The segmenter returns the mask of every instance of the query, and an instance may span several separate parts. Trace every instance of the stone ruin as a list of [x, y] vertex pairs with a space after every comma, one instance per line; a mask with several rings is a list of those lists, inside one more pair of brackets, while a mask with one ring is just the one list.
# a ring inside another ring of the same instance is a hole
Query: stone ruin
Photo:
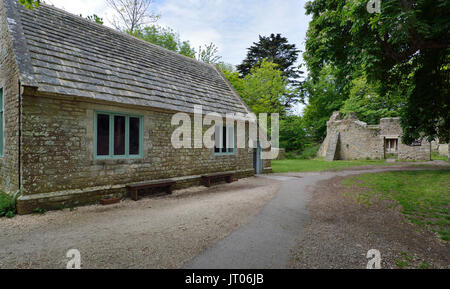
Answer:
[[387, 159], [410, 160], [421, 160], [426, 161], [431, 160], [431, 144], [424, 140], [418, 140], [409, 146], [401, 142], [402, 132], [400, 124], [400, 118], [382, 118], [379, 125], [368, 125], [357, 118], [356, 114], [352, 113], [346, 116], [339, 112], [334, 112], [327, 124], [327, 135], [318, 152], [318, 156], [323, 157], [328, 161], [339, 160], [370, 159]]

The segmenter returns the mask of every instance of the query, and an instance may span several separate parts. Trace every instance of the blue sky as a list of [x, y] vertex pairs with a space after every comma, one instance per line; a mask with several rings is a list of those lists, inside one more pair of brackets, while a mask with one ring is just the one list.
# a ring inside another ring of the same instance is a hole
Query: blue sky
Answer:
[[[267, 36], [273, 33], [280, 33], [287, 38], [290, 43], [294, 43], [300, 50], [304, 51], [304, 43], [310, 17], [305, 15], [305, 0], [153, 0], [152, 10], [161, 16], [157, 23], [159, 25], [169, 27], [180, 34], [181, 40], [189, 40], [195, 49], [211, 42], [215, 43], [219, 48], [219, 53], [222, 57], [222, 61], [235, 65], [240, 64], [246, 55], [248, 47], [258, 40], [259, 35]], [[84, 16], [96, 14], [105, 20], [105, 25], [112, 26], [110, 22], [114, 14], [113, 10], [108, 7], [105, 0], [43, 0], [47, 3], [75, 14]], [[301, 103], [294, 106], [294, 112], [301, 114], [304, 107]], [[299, 62], [303, 62], [300, 54]]]
[[[258, 40], [258, 35], [268, 35], [272, 33], [280, 33], [303, 50], [305, 37], [309, 19], [305, 14], [304, 6], [306, 1], [300, 0], [154, 0], [152, 6], [154, 11], [161, 15], [158, 25], [170, 27], [180, 34], [182, 40], [189, 40], [196, 49], [201, 45], [214, 43], [220, 48], [219, 53], [224, 61], [235, 65], [240, 63], [246, 55], [246, 49]], [[105, 0], [44, 0], [48, 3], [76, 14], [90, 15], [95, 13], [106, 20], [107, 25], [113, 13], [107, 6]]]

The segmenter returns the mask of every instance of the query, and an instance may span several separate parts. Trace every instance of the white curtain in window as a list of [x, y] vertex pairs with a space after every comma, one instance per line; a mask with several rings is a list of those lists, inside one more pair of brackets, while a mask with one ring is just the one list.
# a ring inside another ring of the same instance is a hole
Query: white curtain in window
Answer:
[[222, 130], [220, 126], [215, 126], [215, 147], [218, 148], [222, 148], [221, 136]]
[[233, 149], [234, 147], [234, 127], [227, 127], [227, 148], [229, 149]]

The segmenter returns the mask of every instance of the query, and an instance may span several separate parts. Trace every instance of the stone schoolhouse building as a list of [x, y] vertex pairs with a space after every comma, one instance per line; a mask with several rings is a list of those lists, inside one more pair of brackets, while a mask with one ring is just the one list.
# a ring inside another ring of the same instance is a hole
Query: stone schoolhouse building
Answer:
[[270, 170], [270, 162], [260, 160], [258, 152], [251, 148], [239, 149], [234, 147], [232, 129], [218, 129], [221, 135], [218, 139], [226, 145], [225, 149], [191, 148], [174, 149], [170, 141], [175, 127], [171, 125], [171, 117], [178, 112], [193, 114], [194, 105], [201, 105], [204, 113], [215, 112], [222, 114], [249, 113], [249, 109], [216, 67], [186, 57], [44, 4], [34, 10], [27, 10], [14, 0], [0, 0], [0, 190], [11, 194], [20, 192], [17, 202], [18, 213], [28, 213], [37, 208], [49, 209], [95, 202], [106, 195], [125, 195], [127, 184], [159, 180], [170, 180], [180, 187], [199, 184], [204, 174], [227, 172], [236, 177], [243, 177]]

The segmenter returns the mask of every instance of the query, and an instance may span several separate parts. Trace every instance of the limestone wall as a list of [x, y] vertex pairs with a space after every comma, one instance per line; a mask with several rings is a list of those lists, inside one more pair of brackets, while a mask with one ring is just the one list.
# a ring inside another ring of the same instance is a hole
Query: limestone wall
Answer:
[[440, 155], [444, 156], [448, 156], [449, 154], [449, 144], [439, 144], [438, 151]]
[[334, 112], [327, 124], [327, 135], [318, 153], [319, 156], [326, 157], [331, 144], [335, 145], [332, 141], [333, 137], [339, 133], [334, 159], [348, 160], [355, 159], [381, 159], [385, 158], [385, 139], [398, 139], [398, 151], [397, 156], [399, 160], [430, 160], [431, 156], [431, 143], [422, 141], [420, 146], [412, 146], [401, 143], [402, 131], [399, 118], [384, 118], [380, 120], [380, 125], [369, 125], [358, 120], [354, 114], [346, 117], [338, 112]]
[[[20, 200], [27, 200], [27, 196], [38, 194], [61, 192], [74, 190], [95, 191], [108, 190], [108, 188], [121, 189], [128, 183], [161, 179], [194, 176], [209, 173], [225, 171], [236, 171], [242, 176], [253, 175], [253, 149], [238, 149], [234, 155], [227, 155], [221, 156], [215, 155], [212, 149], [174, 149], [171, 143], [171, 135], [176, 126], [171, 125], [171, 113], [151, 110], [92, 103], [69, 98], [24, 96], [23, 107], [24, 118], [23, 129], [23, 196]], [[144, 116], [143, 159], [119, 159], [99, 160], [94, 158], [94, 110], [130, 113]], [[270, 161], [265, 164], [270, 167]]]
[[380, 120], [380, 131], [381, 137], [394, 137], [398, 138], [398, 160], [424, 160], [426, 161], [431, 159], [431, 143], [424, 140], [421, 141], [421, 145], [414, 146], [405, 144], [401, 142], [402, 133], [402, 129], [400, 125], [400, 118], [384, 118]]
[[420, 160], [427, 161], [431, 160], [431, 145], [429, 142], [423, 141], [422, 142], [421, 146], [412, 146], [406, 145], [400, 142], [399, 145], [398, 159], [401, 160]]
[[378, 127], [371, 127], [353, 117], [345, 118], [338, 114], [334, 114], [327, 124], [327, 136], [319, 151], [319, 156], [325, 157], [332, 136], [338, 133], [340, 134], [338, 141], [336, 152], [336, 159], [350, 160], [353, 159], [363, 159], [367, 158], [374, 159], [384, 158], [384, 153], [383, 142], [379, 137], [379, 131]]
[[400, 125], [400, 118], [382, 118], [380, 121], [380, 126], [379, 124], [380, 131], [379, 131], [381, 136], [386, 137], [384, 136], [400, 137], [402, 134], [402, 129]]
[[0, 1], [0, 88], [3, 88], [4, 122], [4, 146], [3, 157], [0, 155], [0, 191], [10, 193], [14, 193], [18, 188], [18, 112], [18, 99], [19, 91], [18, 84], [19, 78], [18, 70], [13, 50], [12, 40], [8, 32], [7, 23], [3, 1]]

